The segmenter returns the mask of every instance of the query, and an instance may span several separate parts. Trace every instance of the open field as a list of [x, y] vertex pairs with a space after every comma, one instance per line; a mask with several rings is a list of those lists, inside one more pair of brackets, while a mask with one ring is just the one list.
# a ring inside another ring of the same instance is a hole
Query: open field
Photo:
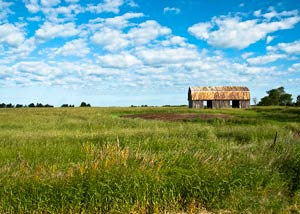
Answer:
[[[261, 108], [213, 110], [206, 109], [200, 110], [181, 108], [60, 108], [48, 109], [38, 108], [0, 109], [0, 213], [300, 213], [300, 108]], [[158, 114], [158, 118], [146, 118], [148, 114], [154, 116]], [[144, 119], [132, 115], [141, 114]], [[181, 115], [194, 115], [185, 117]]]

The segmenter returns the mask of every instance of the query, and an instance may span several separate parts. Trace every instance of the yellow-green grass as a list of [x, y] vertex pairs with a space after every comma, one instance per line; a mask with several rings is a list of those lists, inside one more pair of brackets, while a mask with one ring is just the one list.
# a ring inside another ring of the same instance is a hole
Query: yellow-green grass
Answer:
[[[300, 108], [261, 108], [212, 110], [208, 109], [198, 110], [181, 107], [155, 107], [151, 108], [58, 108], [50, 109], [44, 108], [0, 109], [0, 213], [293, 213], [300, 212]], [[122, 115], [140, 113], [176, 113], [227, 114], [232, 117], [187, 121], [163, 121], [123, 118]]]

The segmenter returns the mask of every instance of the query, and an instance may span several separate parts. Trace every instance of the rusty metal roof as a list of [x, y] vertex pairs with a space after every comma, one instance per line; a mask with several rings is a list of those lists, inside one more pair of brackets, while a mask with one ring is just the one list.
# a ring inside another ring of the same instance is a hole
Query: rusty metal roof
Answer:
[[189, 90], [188, 99], [191, 100], [250, 100], [250, 92], [248, 88], [247, 87], [235, 86], [207, 86], [203, 87], [190, 87]]

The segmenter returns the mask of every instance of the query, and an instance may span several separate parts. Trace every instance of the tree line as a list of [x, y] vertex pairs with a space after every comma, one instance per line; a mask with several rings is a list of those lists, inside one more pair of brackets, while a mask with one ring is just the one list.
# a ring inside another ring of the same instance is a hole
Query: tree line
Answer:
[[[284, 87], [278, 87], [280, 88], [272, 89], [266, 92], [268, 95], [262, 98], [258, 104], [256, 105], [261, 106], [296, 106], [300, 107], [300, 95], [298, 95], [295, 102], [293, 102], [292, 95], [293, 94], [286, 93]], [[255, 99], [257, 98], [252, 98]], [[254, 102], [255, 104], [255, 101]]]
[[[54, 106], [49, 104], [35, 103], [37, 104], [31, 103], [27, 105], [19, 104], [14, 105], [10, 103], [6, 104], [7, 103], [0, 103], [0, 108], [53, 108]], [[91, 107], [91, 104], [84, 102], [80, 102], [82, 103], [78, 106], [81, 107]], [[63, 104], [59, 107], [75, 107], [75, 105], [65, 104]]]

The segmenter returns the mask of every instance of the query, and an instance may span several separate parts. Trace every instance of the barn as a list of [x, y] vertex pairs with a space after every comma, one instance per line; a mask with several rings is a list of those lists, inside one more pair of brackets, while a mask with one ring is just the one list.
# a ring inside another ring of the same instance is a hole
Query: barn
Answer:
[[190, 87], [188, 91], [189, 108], [205, 108], [203, 107], [210, 108], [248, 108], [250, 105], [250, 92], [247, 87], [235, 86], [210, 86], [206, 87]]

